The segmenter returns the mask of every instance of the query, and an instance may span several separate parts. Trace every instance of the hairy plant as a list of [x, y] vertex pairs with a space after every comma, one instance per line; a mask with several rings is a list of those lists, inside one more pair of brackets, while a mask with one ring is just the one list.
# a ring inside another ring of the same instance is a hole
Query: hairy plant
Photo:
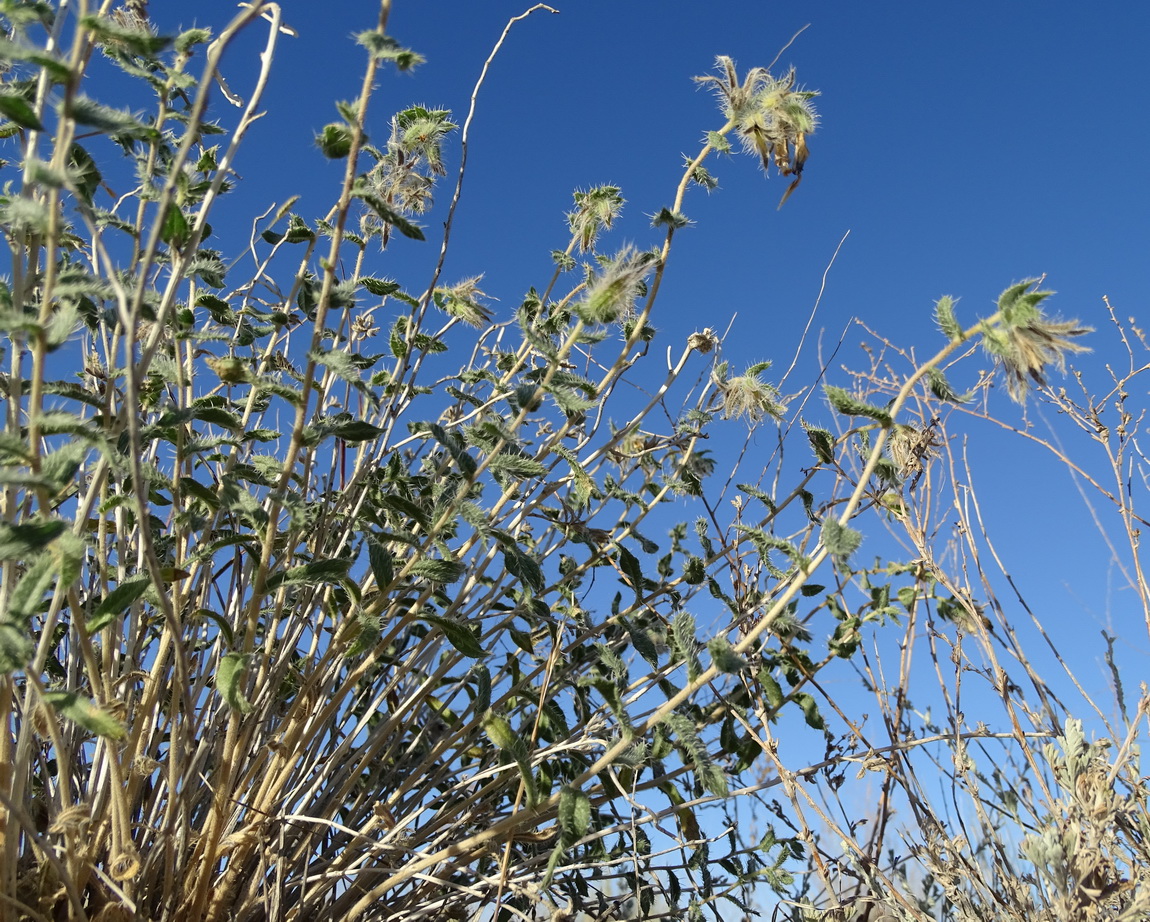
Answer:
[[[722, 124], [687, 163], [647, 249], [605, 244], [625, 204], [618, 187], [577, 190], [551, 274], [529, 287], [510, 317], [493, 307], [478, 278], [441, 279], [463, 177], [474, 107], [459, 129], [450, 112], [412, 105], [394, 114], [378, 147], [367, 133], [384, 66], [408, 70], [423, 60], [387, 33], [390, 2], [355, 40], [365, 63], [360, 91], [316, 137], [319, 152], [345, 166], [323, 217], [297, 214], [294, 197], [254, 219], [228, 211], [239, 153], [259, 112], [285, 26], [276, 3], [252, 2], [224, 27], [163, 34], [140, 2], [120, 8], [3, 0], [1, 134], [8, 157], [0, 216], [12, 263], [0, 289], [0, 324], [7, 339], [0, 464], [0, 902], [19, 918], [182, 920], [696, 917], [750, 910], [768, 892], [809, 908], [813, 872], [836, 895], [839, 870], [871, 883], [880, 863], [861, 845], [836, 870], [806, 818], [805, 785], [862, 762], [914, 792], [894, 760], [959, 740], [1005, 738], [989, 728], [910, 736], [907, 700], [879, 696], [890, 747], [874, 746], [820, 679], [853, 664], [872, 690], [887, 694], [862, 642], [873, 625], [917, 623], [925, 607], [985, 639], [984, 610], [953, 570], [943, 570], [914, 511], [949, 443], [932, 401], [957, 400], [943, 367], [978, 341], [1003, 365], [1016, 397], [1079, 348], [1080, 325], [1047, 319], [1030, 282], [1007, 289], [995, 313], [963, 329], [945, 298], [935, 310], [948, 344], [889, 380], [875, 369], [854, 388], [826, 387], [827, 404], [852, 426], [839, 433], [793, 418], [764, 361], [733, 375], [710, 328], [668, 347], [666, 368], [655, 369], [659, 294], [690, 188], [715, 186], [703, 162], [735, 133], [750, 152], [798, 183], [815, 123], [810, 90], [720, 57]], [[1133, 779], [1125, 806], [1099, 814], [1100, 780], [1128, 770], [1130, 747], [1108, 767], [1082, 737], [1028, 712], [1006, 735], [1021, 746], [1059, 736], [1063, 749], [1045, 751], [1047, 809], [1079, 831], [1060, 859], [1041, 835], [1026, 840], [1027, 854], [1046, 863], [1043, 911], [1122, 886], [1140, 795]], [[460, 165], [431, 278], [411, 278], [394, 243], [421, 242], [457, 136]], [[777, 425], [780, 450], [754, 468], [743, 453], [722, 476], [706, 439], [747, 424]], [[859, 516], [901, 523], [917, 541], [917, 560], [859, 566]], [[220, 62], [238, 34], [256, 28], [267, 36], [251, 86], [231, 88]], [[147, 91], [148, 111], [97, 101], [108, 64]], [[775, 725], [796, 720], [827, 756], [799, 766]], [[774, 817], [751, 842], [740, 824], [746, 803], [769, 804]], [[799, 433], [805, 465], [787, 463], [791, 432]], [[949, 906], [968, 891], [938, 883]]]

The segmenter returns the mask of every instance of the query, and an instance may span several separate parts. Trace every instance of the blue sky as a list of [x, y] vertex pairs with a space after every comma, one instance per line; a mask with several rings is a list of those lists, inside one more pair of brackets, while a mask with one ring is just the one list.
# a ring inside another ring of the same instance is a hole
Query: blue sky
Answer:
[[[781, 56], [778, 67], [795, 66], [801, 83], [823, 93], [804, 182], [781, 211], [775, 209], [786, 184], [743, 157], [709, 163], [722, 188], [709, 196], [694, 190], [684, 209], [698, 224], [677, 239], [655, 324], [675, 341], [703, 325], [723, 330], [737, 314], [725, 352], [735, 365], [769, 358], [787, 367], [836, 245], [850, 231], [831, 272], [815, 325], [833, 343], [854, 316], [924, 357], [943, 343], [931, 320], [931, 305], [943, 293], [958, 296], [963, 321], [991, 311], [997, 294], [1013, 281], [1046, 274], [1054, 312], [1105, 328], [1104, 294], [1123, 316], [1142, 316], [1150, 277], [1150, 185], [1144, 160], [1150, 145], [1150, 91], [1144, 47], [1150, 31], [1150, 5], [1135, 3], [856, 3], [770, 4], [750, 1], [697, 4], [648, 0], [559, 0], [560, 15], [539, 11], [515, 27], [494, 64], [479, 101], [464, 192], [445, 274], [447, 281], [485, 272], [485, 289], [508, 316], [528, 287], [546, 283], [550, 250], [565, 245], [564, 220], [573, 189], [608, 183], [620, 185], [629, 203], [615, 238], [645, 247], [659, 239], [645, 218], [670, 202], [683, 158], [722, 120], [709, 93], [697, 90], [690, 77], [711, 72], [715, 55], [730, 55], [744, 68], [769, 64], [797, 31], [809, 25]], [[972, 427], [993, 527], [1021, 585], [1063, 646], [1089, 635], [1085, 666], [1100, 689], [1098, 629], [1123, 630], [1122, 607], [1110, 597], [1105, 549], [1086, 543], [1090, 520], [1079, 514], [1067, 475], [997, 433]], [[283, 17], [300, 35], [281, 43], [266, 109], [238, 166], [245, 183], [234, 201], [245, 215], [300, 192], [299, 212], [309, 218], [326, 212], [342, 165], [323, 161], [311, 138], [336, 115], [331, 100], [355, 97], [363, 58], [348, 36], [375, 23], [373, 2], [315, 4], [313, 0], [286, 0]], [[389, 31], [428, 60], [414, 75], [382, 76], [369, 121], [382, 141], [390, 113], [413, 102], [452, 109], [461, 123], [476, 76], [508, 19], [531, 4], [501, 0], [396, 0]], [[419, 288], [438, 246], [398, 240], [371, 270]], [[214, 0], [150, 11], [161, 26], [221, 23], [234, 7]], [[227, 60], [238, 92], [263, 36], [252, 35]], [[1117, 360], [1112, 333], [1103, 331], [1086, 366]], [[1146, 635], [1131, 630], [1125, 641], [1130, 657], [1146, 655]], [[447, 191], [424, 223], [438, 229]], [[849, 351], [864, 337], [857, 328], [846, 337]], [[816, 367], [813, 348], [800, 368]]]

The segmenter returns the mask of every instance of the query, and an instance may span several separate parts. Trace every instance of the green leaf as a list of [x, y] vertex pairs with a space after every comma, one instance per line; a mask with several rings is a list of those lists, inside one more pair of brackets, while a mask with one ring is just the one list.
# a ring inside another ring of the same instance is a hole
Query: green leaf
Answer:
[[140, 599], [152, 584], [152, 580], [148, 575], [126, 580], [109, 592], [99, 604], [86, 624], [86, 630], [90, 633], [97, 633], [127, 611], [130, 606]]
[[193, 28], [183, 32], [177, 36], [174, 42], [174, 50], [180, 54], [184, 54], [191, 50], [195, 45], [208, 43], [211, 40], [212, 34], [210, 30], [205, 28]]
[[102, 181], [102, 175], [94, 158], [80, 144], [72, 144], [69, 154], [69, 171], [72, 183], [82, 200], [90, 206], [93, 204], [93, 198]]
[[794, 700], [799, 705], [803, 712], [807, 724], [814, 729], [822, 731], [825, 727], [825, 723], [819, 711], [816, 700], [809, 694], [801, 692], [794, 695]]
[[483, 726], [485, 733], [498, 748], [509, 751], [515, 749], [518, 739], [507, 720], [501, 716], [491, 714], [484, 719]]
[[772, 497], [767, 493], [748, 483], [741, 483], [736, 486], [742, 491], [762, 502], [769, 512], [773, 513], [778, 509]]
[[302, 584], [316, 584], [324, 582], [338, 582], [346, 577], [352, 561], [346, 557], [313, 561], [272, 575], [267, 579], [266, 588], [269, 593], [283, 585]]
[[835, 557], [845, 561], [862, 544], [863, 534], [845, 525], [840, 524], [836, 519], [828, 517], [823, 525], [822, 534], [822, 540], [829, 553]]
[[473, 676], [475, 681], [475, 699], [472, 707], [474, 713], [483, 714], [490, 708], [492, 688], [491, 676], [489, 670], [481, 663], [475, 663], [469, 671], [469, 675]]
[[69, 299], [58, 306], [51, 316], [45, 332], [45, 337], [49, 352], [54, 351], [69, 340], [79, 327], [81, 322], [79, 308], [74, 300]]
[[171, 37], [156, 35], [144, 28], [136, 28], [126, 27], [111, 18], [89, 15], [80, 18], [80, 25], [92, 32], [100, 44], [120, 47], [132, 54], [142, 57], [153, 57], [172, 43]]
[[383, 60], [392, 61], [399, 71], [408, 71], [423, 63], [426, 59], [419, 54], [409, 49], [401, 47], [395, 39], [380, 31], [374, 30], [360, 33], [356, 36], [357, 43], [366, 48], [375, 60]]
[[6, 675], [26, 667], [34, 655], [35, 648], [31, 634], [27, 626], [18, 624], [5, 620], [0, 620], [0, 674]]
[[770, 707], [776, 709], [780, 707], [784, 700], [784, 694], [778, 682], [770, 673], [766, 666], [759, 671], [758, 680], [763, 692], [764, 697]]
[[652, 218], [652, 227], [666, 227], [678, 229], [687, 227], [691, 222], [684, 214], [664, 207]]
[[696, 625], [694, 617], [688, 611], [680, 610], [673, 618], [671, 624], [671, 637], [677, 650], [684, 655], [688, 655], [694, 652], [698, 644], [696, 637]]
[[390, 280], [380, 279], [372, 277], [361, 277], [358, 281], [361, 286], [371, 294], [382, 297], [387, 297], [396, 293], [401, 289], [399, 283]]
[[[43, 203], [23, 197], [12, 197], [0, 204], [0, 224], [10, 225], [14, 229], [28, 229], [47, 234], [50, 226], [50, 213]], [[34, 328], [34, 320], [24, 322], [27, 327]], [[11, 329], [7, 321], [4, 325], [5, 329]]]
[[645, 583], [638, 558], [624, 547], [618, 547], [619, 565], [627, 584], [635, 591], [637, 599], [641, 599]]
[[622, 619], [623, 624], [627, 631], [633, 647], [639, 655], [653, 667], [657, 669], [659, 657], [656, 644], [650, 632], [630, 619]]
[[457, 561], [433, 558], [422, 558], [413, 562], [408, 569], [409, 574], [416, 578], [422, 578], [434, 583], [447, 584], [453, 583], [461, 577], [464, 571], [464, 565]]
[[180, 248], [187, 243], [190, 233], [190, 226], [182, 211], [175, 203], [171, 203], [166, 212], [161, 230], [161, 239], [172, 247]]
[[21, 96], [8, 92], [0, 93], [0, 114], [22, 128], [32, 130], [43, 131], [44, 127], [29, 103]]
[[780, 551], [801, 567], [807, 560], [798, 547], [787, 540], [769, 533], [764, 530], [737, 523], [734, 527], [739, 534], [748, 538], [754, 545], [760, 556], [765, 562], [771, 551], [776, 550]]
[[708, 145], [720, 153], [729, 153], [731, 149], [730, 143], [724, 134], [714, 131], [708, 131], [706, 136]]
[[1005, 290], [998, 299], [998, 308], [1002, 313], [1007, 325], [1013, 327], [1027, 324], [1042, 318], [1042, 313], [1038, 308], [1039, 304], [1054, 293], [1053, 291], [1029, 291], [1040, 280], [1032, 278], [1016, 284]]
[[378, 587], [382, 589], [390, 585], [394, 578], [394, 559], [390, 552], [379, 542], [368, 539], [368, 550], [369, 564]]
[[229, 652], [222, 657], [216, 671], [215, 685], [229, 707], [245, 715], [252, 711], [252, 706], [244, 693], [242, 685], [252, 655], [236, 652]]
[[868, 404], [853, 397], [844, 389], [829, 385], [824, 385], [824, 390], [831, 405], [837, 411], [846, 415], [861, 416], [873, 419], [885, 426], [891, 424], [892, 420], [889, 412], [885, 409]]
[[439, 627], [450, 644], [459, 652], [465, 656], [474, 659], [484, 658], [486, 652], [480, 642], [475, 630], [471, 627], [460, 623], [449, 618], [423, 613], [419, 617]]
[[832, 637], [828, 642], [828, 647], [832, 653], [841, 658], [848, 659], [855, 653], [861, 641], [861, 636], [858, 629], [862, 621], [857, 617], [852, 617], [844, 620], [838, 624]]
[[971, 395], [960, 395], [952, 387], [941, 370], [931, 366], [926, 373], [927, 384], [932, 394], [938, 399], [948, 403], [963, 404], [970, 401]]
[[43, 549], [67, 529], [67, 523], [61, 520], [49, 520], [17, 524], [0, 524], [0, 560], [22, 560]]
[[329, 159], [343, 159], [349, 155], [354, 138], [354, 132], [346, 123], [328, 123], [316, 137], [316, 143], [325, 157]]
[[545, 587], [545, 579], [539, 563], [528, 555], [517, 549], [504, 547], [504, 564], [509, 573], [514, 577], [524, 583], [536, 593], [542, 592]]
[[67, 113], [78, 123], [115, 136], [145, 140], [159, 140], [159, 132], [139, 120], [128, 111], [110, 108], [84, 96], [72, 97]]
[[494, 471], [509, 474], [521, 479], [540, 477], [547, 473], [547, 468], [541, 463], [523, 455], [508, 452], [504, 451], [496, 455], [491, 456], [489, 460], [489, 468]]
[[726, 777], [720, 768], [715, 765], [695, 728], [694, 721], [682, 713], [672, 711], [663, 721], [672, 731], [678, 742], [686, 762], [694, 769], [700, 782], [706, 790], [719, 797], [725, 797], [729, 791]]
[[729, 641], [723, 637], [715, 637], [706, 644], [710, 653], [714, 667], [720, 673], [736, 674], [742, 671], [747, 665], [747, 661], [735, 651]]
[[566, 785], [561, 789], [558, 810], [558, 820], [563, 844], [570, 846], [585, 835], [590, 825], [591, 815], [591, 802], [589, 797], [584, 791]]
[[346, 442], [353, 443], [367, 441], [377, 438], [383, 430], [363, 420], [353, 420], [336, 423], [330, 427], [330, 433]]
[[804, 421], [802, 424], [818, 461], [823, 464], [832, 464], [834, 459], [835, 438], [828, 430], [810, 425]]
[[960, 342], [964, 337], [962, 328], [957, 319], [954, 308], [956, 300], [950, 295], [941, 297], [935, 304], [934, 318], [937, 325], [944, 335], [952, 342]]
[[43, 697], [46, 703], [67, 719], [97, 735], [112, 739], [123, 739], [127, 734], [126, 726], [90, 699], [72, 691], [45, 691]]
[[39, 553], [28, 565], [25, 572], [9, 596], [7, 609], [2, 616], [4, 621], [24, 626], [39, 609], [45, 592], [50, 588], [58, 571], [58, 562], [50, 549]]

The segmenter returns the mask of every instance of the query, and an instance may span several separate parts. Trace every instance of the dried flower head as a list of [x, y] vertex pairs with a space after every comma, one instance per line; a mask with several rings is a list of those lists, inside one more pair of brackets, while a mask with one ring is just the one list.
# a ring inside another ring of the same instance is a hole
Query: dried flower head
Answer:
[[752, 365], [743, 375], [732, 377], [726, 375], [727, 365], [723, 362], [713, 373], [712, 379], [718, 390], [721, 400], [720, 412], [725, 419], [745, 417], [752, 424], [760, 422], [765, 416], [780, 417], [786, 408], [777, 388], [760, 378], [761, 373], [771, 366], [768, 361]]
[[754, 68], [747, 72], [742, 82], [738, 80], [735, 63], [730, 57], [721, 56], [716, 59], [716, 66], [723, 76], [706, 76], [694, 78], [699, 84], [713, 84], [723, 107], [723, 111], [747, 152], [758, 156], [765, 171], [769, 172], [772, 162], [781, 175], [796, 177], [780, 201], [780, 207], [801, 180], [802, 171], [809, 153], [805, 139], [817, 128], [818, 117], [811, 101], [819, 93], [795, 88], [796, 76], [793, 69], [781, 78], [774, 78], [766, 68]]
[[437, 288], [433, 295], [434, 302], [441, 310], [475, 328], [482, 328], [491, 322], [492, 315], [489, 309], [479, 301], [486, 295], [478, 286], [483, 276], [476, 276], [461, 281], [455, 285]]
[[719, 339], [716, 333], [709, 327], [701, 331], [697, 331], [689, 335], [687, 342], [688, 348], [703, 354], [709, 354], [719, 343]]
[[933, 422], [925, 426], [919, 426], [914, 424], [898, 425], [892, 430], [889, 441], [890, 453], [901, 477], [919, 477], [923, 472], [927, 462], [938, 455], [937, 445], [941, 444]]

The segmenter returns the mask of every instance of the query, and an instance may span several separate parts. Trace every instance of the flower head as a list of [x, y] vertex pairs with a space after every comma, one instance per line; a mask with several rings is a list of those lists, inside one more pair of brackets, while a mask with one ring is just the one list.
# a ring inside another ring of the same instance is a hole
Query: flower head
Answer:
[[982, 343], [985, 350], [994, 357], [1004, 370], [1008, 394], [1017, 402], [1023, 402], [1032, 381], [1040, 386], [1045, 385], [1046, 366], [1053, 365], [1063, 372], [1067, 353], [1086, 352], [1090, 349], [1073, 339], [1093, 330], [1075, 320], [1047, 319], [1039, 305], [1054, 292], [1032, 290], [1038, 280], [1031, 279], [1010, 287], [999, 297], [997, 321], [983, 323]]
[[796, 176], [783, 198], [783, 202], [799, 183], [805, 162], [809, 154], [805, 138], [817, 128], [818, 116], [811, 102], [818, 92], [795, 89], [796, 77], [793, 68], [780, 78], [776, 78], [765, 68], [754, 68], [747, 72], [742, 82], [738, 80], [735, 64], [731, 58], [721, 55], [715, 63], [722, 76], [702, 76], [694, 79], [701, 84], [713, 84], [723, 107], [723, 111], [746, 151], [758, 156], [765, 172], [773, 164], [783, 176]]

